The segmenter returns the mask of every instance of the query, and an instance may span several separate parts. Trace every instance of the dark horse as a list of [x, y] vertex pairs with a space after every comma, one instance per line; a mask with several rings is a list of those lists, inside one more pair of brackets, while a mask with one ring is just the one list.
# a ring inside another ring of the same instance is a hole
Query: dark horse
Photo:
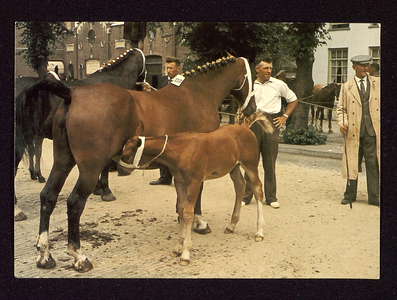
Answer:
[[[329, 133], [333, 133], [331, 124], [332, 118], [332, 111], [334, 107], [334, 103], [338, 96], [340, 90], [340, 86], [336, 83], [331, 83], [326, 85], [319, 84], [313, 85], [313, 97], [311, 103], [317, 105], [324, 106], [322, 107], [317, 107], [316, 114], [316, 120], [315, 125], [317, 128], [317, 121], [320, 115], [320, 121], [319, 132], [323, 132], [322, 126], [324, 118], [324, 107], [328, 107], [328, 114], [327, 114], [329, 125], [328, 124]], [[311, 122], [312, 126], [314, 122], [314, 116], [315, 106], [311, 106], [311, 115], [312, 117]]]
[[[17, 169], [25, 149], [35, 149], [36, 157], [36, 166], [35, 170], [31, 170], [31, 174], [38, 177], [40, 182], [44, 182], [45, 180], [40, 171], [40, 159], [42, 142], [44, 138], [52, 139], [52, 128], [54, 115], [62, 99], [54, 94], [51, 89], [55, 85], [47, 86], [47, 90], [40, 90], [42, 84], [37, 80], [31, 80], [30, 85], [18, 85], [24, 87], [16, 95], [16, 122], [15, 161], [15, 170]], [[137, 49], [130, 49], [120, 56], [83, 80], [67, 81], [65, 84], [69, 87], [85, 86], [100, 83], [109, 83], [117, 85], [123, 88], [135, 89], [137, 80], [143, 81], [145, 77], [145, 58], [141, 50]], [[103, 200], [108, 201], [115, 200], [115, 198], [109, 189], [103, 188], [98, 183], [98, 188], [97, 193], [101, 193]], [[108, 167], [106, 166], [101, 175], [101, 179], [107, 182], [108, 172]]]
[[[29, 156], [29, 169], [32, 179], [37, 179], [41, 182], [45, 182], [45, 180], [40, 173], [35, 173], [33, 164], [35, 154], [36, 152], [36, 158], [40, 159], [41, 153], [41, 147], [43, 139], [40, 134], [32, 134], [32, 132], [23, 132], [21, 128], [24, 127], [22, 122], [30, 122], [30, 118], [37, 116], [37, 115], [33, 113], [32, 107], [21, 107], [19, 100], [20, 96], [16, 99], [16, 114], [18, 117], [15, 130], [15, 139], [14, 148], [15, 152], [14, 159], [14, 176], [16, 176], [18, 166], [26, 151]], [[15, 95], [19, 95], [24, 92], [26, 88], [40, 81], [42, 78], [34, 77], [19, 77], [15, 79]], [[21, 221], [27, 219], [27, 217], [19, 208], [17, 204], [17, 199], [14, 192], [14, 213], [15, 221]], [[64, 77], [55, 72], [49, 72], [46, 69], [47, 75], [43, 78], [50, 79], [64, 80]], [[49, 104], [48, 92], [44, 91], [40, 91], [39, 96], [42, 101], [47, 101]], [[23, 113], [31, 117], [23, 120], [19, 117]], [[29, 143], [25, 142], [29, 139]]]
[[[29, 160], [29, 169], [30, 175], [32, 180], [37, 180], [42, 183], [45, 182], [45, 178], [42, 176], [40, 168], [40, 161], [43, 141], [44, 137], [41, 131], [34, 137], [33, 143], [29, 143], [27, 149]], [[32, 77], [20, 77], [15, 79], [15, 89], [16, 103], [16, 107], [18, 114], [19, 119], [21, 112], [26, 114], [35, 112], [29, 111], [24, 110], [28, 107], [21, 107], [21, 96], [18, 97], [21, 93], [25, 91], [28, 87], [38, 82], [42, 78]], [[58, 66], [56, 66], [56, 71], [50, 71], [46, 70], [47, 74], [44, 78], [50, 79], [51, 78], [64, 81], [66, 79], [58, 73]], [[42, 91], [40, 94], [41, 101], [50, 101], [49, 94], [50, 93]], [[15, 157], [16, 157], [18, 162], [21, 160], [20, 155], [23, 155], [24, 149], [19, 149], [18, 150], [16, 146], [16, 151], [22, 151], [22, 153], [18, 152]], [[61, 101], [56, 101], [56, 105], [55, 110]], [[41, 108], [37, 105], [37, 109]]]
[[163, 89], [153, 92], [127, 90], [110, 84], [103, 84], [81, 87], [71, 90], [58, 82], [60, 94], [69, 94], [61, 104], [54, 117], [53, 138], [54, 163], [50, 175], [44, 188], [40, 194], [41, 203], [39, 235], [36, 247], [39, 251], [37, 266], [43, 268], [52, 268], [56, 264], [49, 251], [49, 223], [51, 214], [56, 204], [59, 193], [72, 168], [77, 164], [79, 171], [79, 177], [73, 190], [67, 199], [68, 215], [68, 253], [75, 258], [74, 268], [81, 272], [92, 270], [92, 264], [80, 250], [79, 223], [88, 196], [93, 192], [99, 175], [115, 155], [120, 154], [126, 141], [133, 137], [141, 122], [145, 123], [144, 136], [154, 136], [184, 132], [211, 132], [220, 127], [218, 108], [229, 92], [235, 96], [243, 113], [250, 116], [256, 109], [255, 101], [252, 92], [252, 79], [247, 59], [228, 57], [200, 67], [193, 71], [185, 74], [187, 77], [179, 76]]

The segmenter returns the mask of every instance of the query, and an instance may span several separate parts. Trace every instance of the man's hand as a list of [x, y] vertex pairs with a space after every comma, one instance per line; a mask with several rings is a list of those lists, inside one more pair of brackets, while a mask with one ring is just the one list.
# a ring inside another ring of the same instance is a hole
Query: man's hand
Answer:
[[284, 125], [282, 124], [285, 124], [287, 120], [287, 116], [286, 118], [284, 115], [279, 117], [274, 118], [274, 120], [273, 121], [275, 126], [279, 129]]
[[347, 133], [348, 126], [346, 125], [342, 125], [344, 126], [340, 126], [340, 132], [344, 135], [348, 134]]

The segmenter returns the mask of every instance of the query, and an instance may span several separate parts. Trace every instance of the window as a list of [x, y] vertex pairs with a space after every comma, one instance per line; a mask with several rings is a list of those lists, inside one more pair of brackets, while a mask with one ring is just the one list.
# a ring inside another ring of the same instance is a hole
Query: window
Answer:
[[369, 55], [372, 57], [373, 63], [378, 63], [380, 66], [380, 47], [369, 47]]
[[100, 61], [97, 59], [91, 59], [86, 61], [86, 74], [88, 75], [93, 73], [97, 71], [100, 67]]
[[348, 30], [350, 29], [349, 24], [350, 23], [331, 23], [330, 26], [329, 30]]
[[73, 52], [74, 50], [74, 44], [73, 43], [71, 44], [66, 44], [66, 52]]
[[87, 39], [91, 47], [94, 45], [96, 36], [95, 35], [95, 31], [91, 29], [88, 33], [88, 35]]
[[123, 39], [117, 40], [116, 38], [115, 42], [115, 46], [116, 50], [118, 48], [125, 48], [125, 40]]
[[343, 83], [347, 81], [347, 77], [348, 55], [348, 49], [346, 48], [341, 48], [339, 49], [330, 49], [329, 52], [329, 70], [328, 83], [334, 82], [339, 83]]

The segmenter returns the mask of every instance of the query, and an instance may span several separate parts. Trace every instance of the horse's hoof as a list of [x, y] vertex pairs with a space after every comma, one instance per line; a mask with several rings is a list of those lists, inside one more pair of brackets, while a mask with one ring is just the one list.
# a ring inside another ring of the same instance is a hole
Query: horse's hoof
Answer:
[[83, 262], [79, 262], [75, 264], [74, 265], [75, 270], [81, 273], [87, 272], [92, 270], [93, 268], [93, 266], [91, 262], [87, 259], [86, 258]]
[[181, 266], [185, 266], [189, 265], [189, 260], [183, 260], [181, 259], [179, 263]]
[[27, 217], [22, 211], [18, 213], [15, 217], [15, 221], [22, 221], [27, 219]]
[[329, 130], [329, 133], [332, 134], [333, 132], [333, 130]]
[[102, 195], [103, 191], [103, 189], [95, 189], [93, 193], [95, 195]]
[[49, 269], [54, 268], [56, 266], [56, 262], [55, 261], [52, 257], [50, 253], [49, 256], [49, 257], [44, 263], [44, 264], [40, 261], [38, 261], [36, 265], [38, 268]]
[[226, 228], [224, 232], [226, 234], [230, 234], [234, 232], [234, 231], [227, 228]]
[[111, 192], [110, 194], [104, 195], [102, 195], [102, 200], [105, 201], [109, 202], [112, 201], [116, 200], [116, 198]]
[[39, 176], [38, 179], [39, 182], [42, 183], [46, 182], [46, 180], [43, 176]]
[[211, 233], [211, 230], [209, 226], [208, 225], [207, 223], [207, 227], [202, 229], [201, 229], [197, 226], [192, 229], [197, 233], [202, 234], [204, 234], [202, 235], [207, 234]]
[[259, 236], [255, 236], [255, 241], [258, 242], [263, 241], [264, 237]]

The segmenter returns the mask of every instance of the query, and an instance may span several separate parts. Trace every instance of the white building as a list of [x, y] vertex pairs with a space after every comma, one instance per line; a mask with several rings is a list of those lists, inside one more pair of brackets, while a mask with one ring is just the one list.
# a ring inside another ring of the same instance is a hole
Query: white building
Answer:
[[314, 84], [324, 84], [333, 82], [335, 80], [339, 83], [345, 82], [354, 76], [354, 72], [350, 59], [357, 55], [371, 55], [374, 62], [381, 64], [380, 61], [380, 23], [327, 23], [327, 27], [332, 40], [327, 40], [327, 44], [317, 48], [315, 54], [315, 61], [313, 67], [313, 76]]

